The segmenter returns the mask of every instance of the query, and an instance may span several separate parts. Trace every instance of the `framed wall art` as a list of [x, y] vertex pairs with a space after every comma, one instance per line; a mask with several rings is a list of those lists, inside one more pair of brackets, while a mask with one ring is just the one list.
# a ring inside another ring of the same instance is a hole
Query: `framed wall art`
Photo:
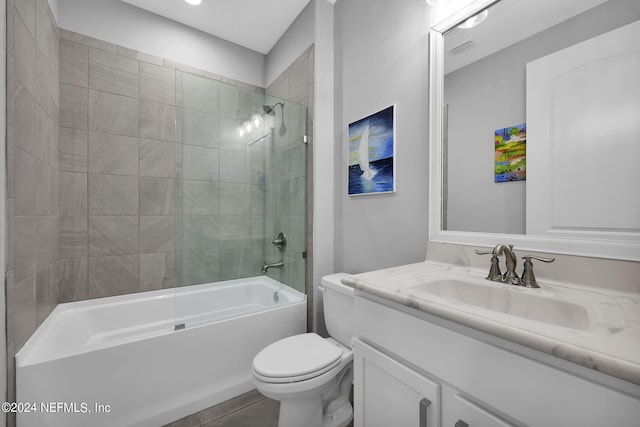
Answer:
[[348, 195], [352, 196], [395, 192], [395, 174], [396, 170], [395, 159], [395, 104], [382, 110], [349, 124], [348, 129]]

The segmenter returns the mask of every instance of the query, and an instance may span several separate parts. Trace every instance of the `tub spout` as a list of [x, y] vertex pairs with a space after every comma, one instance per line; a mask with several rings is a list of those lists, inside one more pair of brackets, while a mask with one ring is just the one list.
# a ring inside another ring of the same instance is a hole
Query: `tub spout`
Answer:
[[279, 261], [279, 262], [268, 264], [265, 263], [262, 268], [262, 273], [266, 274], [269, 268], [277, 268], [281, 269], [285, 266], [284, 265], [283, 261]]

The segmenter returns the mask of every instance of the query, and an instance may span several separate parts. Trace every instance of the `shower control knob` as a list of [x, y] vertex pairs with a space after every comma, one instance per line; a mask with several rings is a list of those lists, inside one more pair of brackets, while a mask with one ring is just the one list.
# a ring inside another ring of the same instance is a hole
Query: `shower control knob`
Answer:
[[287, 243], [286, 235], [282, 232], [280, 232], [272, 242], [273, 245], [277, 247], [281, 250], [283, 250]]

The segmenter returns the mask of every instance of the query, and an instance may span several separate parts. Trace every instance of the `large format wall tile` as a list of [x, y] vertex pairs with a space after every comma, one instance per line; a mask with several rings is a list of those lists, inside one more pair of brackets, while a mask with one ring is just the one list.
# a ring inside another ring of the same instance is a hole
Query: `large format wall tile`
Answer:
[[89, 256], [121, 255], [136, 254], [139, 252], [138, 234], [138, 216], [104, 216], [90, 215], [88, 224], [89, 242]]
[[89, 210], [89, 215], [138, 215], [138, 177], [95, 174], [89, 174], [88, 180]]
[[36, 135], [35, 151], [34, 155], [41, 161], [46, 164], [53, 167], [58, 167], [58, 126], [56, 122], [48, 116], [48, 115], [40, 106], [36, 106], [35, 136]]
[[207, 250], [219, 248], [219, 242], [221, 230], [221, 226], [218, 217], [207, 215], [202, 215], [198, 216], [185, 216], [181, 217], [182, 223], [177, 224], [183, 228], [183, 236], [182, 247], [184, 250], [199, 249]]
[[237, 151], [245, 151], [246, 149], [247, 142], [239, 137], [238, 132], [238, 128], [244, 120], [222, 117], [220, 117], [219, 146], [221, 149]]
[[36, 249], [36, 216], [19, 216], [14, 218], [14, 278], [17, 284], [35, 274], [36, 260], [37, 256]]
[[222, 116], [244, 120], [250, 118], [253, 113], [262, 113], [261, 105], [253, 105], [253, 94], [250, 90], [236, 86], [224, 84], [220, 85], [220, 109], [219, 114]]
[[35, 93], [34, 95], [38, 103], [47, 113], [51, 117], [57, 119], [58, 115], [59, 97], [58, 83], [53, 70], [50, 68], [50, 64], [45, 56], [38, 51], [36, 55], [35, 82]]
[[60, 187], [59, 196], [59, 210], [61, 215], [87, 215], [88, 198], [87, 195], [87, 175], [83, 173], [59, 172], [59, 183]]
[[60, 216], [60, 223], [59, 254], [60, 258], [82, 258], [88, 256], [88, 218], [86, 215], [78, 216]]
[[59, 162], [59, 170], [73, 172], [87, 172], [88, 168], [87, 164], [88, 148], [88, 131], [69, 128], [59, 127], [59, 144], [58, 148]]
[[193, 145], [204, 146], [210, 148], [219, 148], [219, 117], [208, 113], [185, 109], [182, 113], [183, 115], [183, 126], [182, 130], [183, 136], [183, 143]]
[[35, 100], [25, 87], [14, 79], [10, 79], [9, 92], [11, 107], [7, 113], [7, 124], [13, 128], [13, 135], [6, 135], [13, 138], [9, 141], [14, 147], [19, 148], [31, 154], [35, 154], [35, 128], [36, 106]]
[[58, 34], [54, 21], [52, 14], [49, 9], [47, 2], [41, 1], [36, 1], [36, 26], [35, 39], [38, 50], [42, 53], [51, 69], [58, 69], [58, 53], [59, 49]]
[[140, 215], [173, 215], [176, 211], [176, 182], [174, 179], [152, 178], [143, 178], [141, 177], [139, 181], [139, 211]]
[[37, 162], [35, 195], [36, 203], [36, 215], [58, 215], [59, 211], [59, 184], [58, 186], [59, 180], [58, 171], [48, 165]]
[[8, 289], [7, 299], [12, 302], [14, 315], [13, 323], [15, 348], [20, 349], [35, 330], [37, 326], [36, 315], [36, 307], [35, 274], [19, 282], [16, 281], [12, 289]]
[[140, 216], [140, 253], [170, 252], [175, 251], [175, 224], [176, 220], [174, 216]]
[[31, 35], [35, 38], [36, 28], [36, 0], [14, 0], [14, 5], [18, 14], [16, 15], [16, 19], [20, 17], [23, 21]]
[[[15, 47], [14, 51], [15, 69], [15, 76], [29, 91], [33, 96], [35, 93], [35, 80], [36, 58], [36, 49], [34, 36], [34, 32], [30, 32], [19, 13], [15, 18]], [[19, 0], [15, 3], [21, 3]]]
[[220, 150], [220, 182], [243, 183], [248, 183], [248, 165], [246, 152], [224, 150]]
[[15, 174], [15, 198], [14, 213], [16, 216], [21, 215], [35, 215], [36, 211], [36, 192], [39, 162], [31, 155], [19, 149], [14, 150]]
[[176, 124], [176, 108], [172, 106], [148, 101], [140, 101], [140, 137], [156, 140], [169, 141], [173, 142], [177, 141]]
[[60, 108], [59, 125], [65, 127], [80, 129], [87, 129], [88, 95], [87, 89], [85, 88], [64, 84], [60, 84]]
[[176, 166], [177, 158], [181, 153], [181, 147], [175, 143], [141, 139], [140, 144], [140, 176], [167, 178], [176, 178]]
[[131, 136], [138, 136], [139, 121], [139, 104], [137, 99], [89, 89], [88, 128], [91, 131]]
[[59, 75], [60, 83], [64, 83], [84, 87], [88, 87], [88, 46], [63, 39], [60, 39], [60, 58]]
[[140, 62], [140, 98], [164, 104], [176, 105], [176, 90], [175, 92], [176, 83], [175, 70], [144, 62]]
[[139, 163], [138, 158], [139, 150], [137, 138], [103, 133], [89, 132], [88, 139], [88, 171], [91, 173], [114, 174], [119, 175], [132, 175], [137, 176]]
[[219, 191], [219, 183], [203, 181], [183, 180], [182, 183], [183, 196], [182, 200], [183, 212], [186, 215], [218, 215], [221, 200]]
[[74, 259], [60, 259], [60, 280], [59, 299], [60, 303], [80, 301], [88, 299], [88, 259], [86, 257]]
[[207, 78], [186, 73], [183, 73], [182, 86], [182, 106], [185, 108], [210, 113], [215, 115], [219, 114], [219, 89], [220, 83]]
[[254, 276], [259, 273], [256, 271], [252, 272], [250, 268], [251, 264], [251, 248], [250, 241], [248, 240], [228, 241], [221, 241], [220, 256], [219, 280], [225, 280]]
[[38, 272], [50, 264], [57, 260], [57, 255], [59, 247], [59, 216], [38, 216], [36, 219], [36, 272]]
[[139, 266], [138, 255], [122, 255], [120, 256], [90, 257], [88, 268], [88, 288], [89, 298], [95, 298], [125, 294], [134, 293], [139, 291]]
[[248, 215], [250, 208], [250, 187], [248, 184], [220, 183], [220, 215]]
[[175, 252], [139, 254], [139, 270], [140, 290], [144, 291], [171, 288], [175, 287], [176, 282], [175, 279]]
[[[175, 254], [178, 259], [176, 265], [181, 266], [182, 270], [178, 270], [176, 275], [177, 281], [177, 286], [207, 283], [211, 283], [219, 281], [219, 262], [220, 252], [218, 248], [206, 249], [188, 250]], [[181, 308], [181, 310], [187, 310], [187, 308]]]
[[121, 55], [94, 48], [89, 48], [89, 74], [88, 76], [89, 88], [112, 93], [136, 98], [139, 97], [139, 82], [140, 78], [138, 61]]
[[211, 181], [219, 181], [219, 150], [189, 145], [185, 145], [183, 148], [184, 161], [183, 166], [183, 179]]

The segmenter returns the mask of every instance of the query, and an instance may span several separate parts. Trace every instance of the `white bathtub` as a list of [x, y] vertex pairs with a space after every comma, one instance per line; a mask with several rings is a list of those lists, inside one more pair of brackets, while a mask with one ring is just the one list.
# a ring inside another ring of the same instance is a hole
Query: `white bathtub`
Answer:
[[[279, 339], [306, 331], [306, 296], [265, 276], [181, 288], [164, 290], [64, 304], [57, 307], [16, 355], [17, 402], [23, 405], [17, 415], [18, 426], [83, 426], [160, 426], [211, 406], [253, 389], [250, 367], [253, 357], [265, 346]], [[174, 324], [187, 322], [186, 329], [174, 330]], [[278, 290], [278, 302], [273, 300]]]

